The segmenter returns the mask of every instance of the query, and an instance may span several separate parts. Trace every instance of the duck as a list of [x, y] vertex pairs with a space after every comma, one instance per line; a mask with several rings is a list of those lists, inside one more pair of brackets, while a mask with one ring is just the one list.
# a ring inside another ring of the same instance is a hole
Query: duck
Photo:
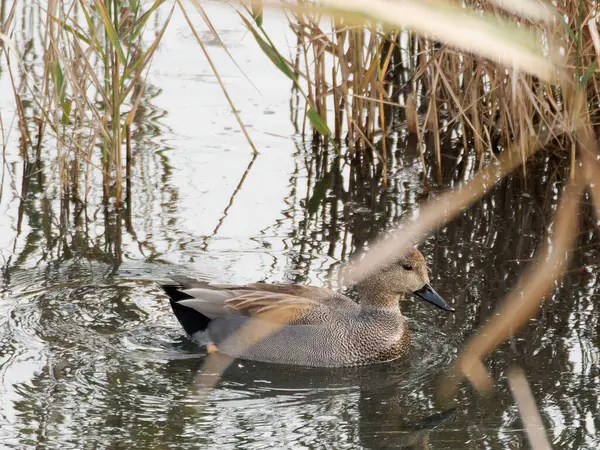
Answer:
[[[171, 282], [158, 285], [169, 298], [172, 311], [186, 333], [196, 343], [206, 346], [208, 353], [218, 352], [235, 358], [270, 363], [318, 367], [334, 367], [357, 366], [387, 362], [408, 356], [411, 348], [411, 340], [406, 318], [401, 314], [400, 303], [411, 293], [446, 312], [456, 311], [431, 287], [426, 260], [417, 248], [411, 248], [389, 263], [378, 267], [356, 284], [357, 302], [340, 292], [311, 285], [254, 283], [244, 285], [216, 284], [183, 276], [171, 276]], [[260, 340], [253, 340], [242, 330], [251, 324], [266, 331]]]

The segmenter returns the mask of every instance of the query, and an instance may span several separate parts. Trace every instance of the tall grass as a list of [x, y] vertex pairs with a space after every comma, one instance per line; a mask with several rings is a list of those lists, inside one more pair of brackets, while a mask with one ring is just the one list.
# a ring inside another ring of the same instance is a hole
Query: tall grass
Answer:
[[[380, 0], [370, 5], [363, 1], [342, 2], [326, 0], [324, 10], [311, 2], [299, 2], [288, 9], [289, 22], [297, 38], [296, 52], [289, 61], [264, 30], [262, 4], [254, 3], [241, 18], [271, 61], [292, 81], [294, 110], [299, 132], [329, 141], [346, 159], [370, 169], [386, 185], [390, 171], [410, 142], [415, 141], [425, 170], [430, 165], [441, 182], [442, 164], [454, 164], [474, 151], [481, 167], [515, 142], [521, 146], [521, 162], [526, 158], [528, 135], [541, 136], [556, 149], [564, 149], [575, 165], [574, 104], [566, 98], [559, 78], [566, 73], [586, 93], [590, 116], [596, 117], [600, 99], [597, 72], [600, 47], [596, 22], [597, 6], [592, 0], [566, 1], [553, 9], [534, 2], [449, 2], [443, 8], [433, 3], [404, 0], [388, 5]], [[132, 172], [131, 141], [132, 125], [144, 94], [147, 69], [176, 8], [182, 11], [255, 154], [256, 150], [213, 63], [189, 17], [190, 4], [108, 0], [54, 0], [47, 3], [31, 2], [41, 20], [39, 34], [44, 66], [41, 74], [28, 67], [27, 55], [8, 51], [18, 1], [6, 12], [4, 50], [19, 119], [23, 159], [40, 162], [45, 140], [52, 139], [57, 149], [56, 163], [63, 198], [85, 201], [90, 192], [89, 178], [97, 171], [101, 172], [104, 203], [120, 207], [129, 193]], [[331, 179], [322, 179], [308, 208], [313, 212], [331, 185]], [[220, 40], [200, 2], [193, 0], [191, 5]], [[164, 10], [152, 40], [144, 39], [145, 29]], [[462, 144], [442, 150], [443, 141], [457, 140]], [[327, 20], [323, 12], [345, 12]]]
[[[131, 174], [131, 127], [145, 89], [145, 73], [168, 25], [173, 9], [171, 9], [152, 42], [146, 43], [142, 37], [147, 24], [165, 0], [157, 0], [143, 8], [140, 0], [132, 0], [128, 2], [96, 0], [92, 2], [56, 1], [35, 3], [30, 6], [37, 14], [43, 63], [41, 74], [26, 64], [27, 54], [16, 55], [5, 51], [14, 91], [23, 139], [21, 152], [24, 159], [40, 163], [43, 158], [42, 152], [55, 145], [57, 152], [56, 165], [60, 178], [61, 194], [64, 199], [85, 201], [89, 192], [90, 169], [101, 169], [104, 201], [108, 203], [112, 197], [117, 208], [122, 206], [125, 174]], [[21, 2], [15, 2], [4, 26], [7, 31], [12, 30], [15, 9]], [[34, 106], [27, 115], [22, 104], [22, 97], [30, 99]], [[99, 142], [100, 155], [95, 154]]]
[[[368, 21], [362, 23], [356, 16], [328, 19], [302, 2], [289, 16], [291, 26], [297, 37], [297, 51], [291, 62], [296, 73], [302, 74], [309, 99], [321, 116], [327, 118], [335, 140], [340, 144], [344, 143], [347, 157], [374, 160], [387, 169], [393, 157], [392, 149], [398, 136], [413, 133], [422, 152], [431, 152], [438, 176], [444, 159], [449, 162], [465, 154], [442, 154], [441, 142], [448, 137], [461, 140], [460, 153], [475, 152], [482, 161], [492, 159], [496, 153], [528, 135], [551, 132], [553, 147], [571, 152], [576, 139], [572, 119], [574, 111], [561, 86], [560, 76], [566, 75], [587, 92], [586, 101], [592, 116], [597, 116], [600, 92], [597, 75], [599, 52], [596, 17], [599, 11], [596, 3], [590, 0], [555, 2], [555, 8], [535, 2], [447, 2], [443, 7], [436, 3], [400, 1], [388, 5], [362, 1], [340, 2], [329, 0], [325, 5], [367, 16]], [[409, 27], [389, 29], [381, 21]], [[509, 10], [503, 12], [498, 4]]]
[[[141, 253], [154, 254], [152, 246], [139, 241], [132, 224], [132, 198], [136, 183], [141, 184], [147, 179], [145, 157], [138, 151], [140, 147], [150, 146], [148, 130], [155, 127], [151, 102], [157, 91], [146, 80], [149, 67], [174, 14], [183, 5], [157, 0], [150, 2], [111, 0], [55, 0], [48, 2], [20, 0], [15, 2], [2, 2], [0, 38], [0, 69], [12, 84], [12, 92], [2, 93], [13, 97], [23, 170], [21, 186], [11, 186], [21, 202], [17, 230], [20, 234], [23, 214], [38, 216], [34, 210], [24, 206], [30, 193], [44, 192], [45, 205], [49, 208], [42, 217], [57, 217], [61, 220], [47, 220], [48, 236], [56, 232], [60, 237], [74, 234], [71, 239], [48, 239], [48, 246], [67, 258], [75, 252], [117, 263], [121, 261], [124, 230], [138, 243]], [[3, 133], [3, 175], [13, 176], [6, 159], [6, 137]], [[13, 125], [5, 116], [0, 118], [8, 136]], [[164, 160], [156, 158], [161, 170], [169, 170]], [[72, 223], [76, 226], [70, 233], [66, 232]], [[195, 1], [198, 11], [202, 12], [201, 5]], [[55, 194], [57, 202], [49, 202]], [[51, 204], [59, 210], [53, 212]], [[211, 23], [205, 14], [204, 21]]]

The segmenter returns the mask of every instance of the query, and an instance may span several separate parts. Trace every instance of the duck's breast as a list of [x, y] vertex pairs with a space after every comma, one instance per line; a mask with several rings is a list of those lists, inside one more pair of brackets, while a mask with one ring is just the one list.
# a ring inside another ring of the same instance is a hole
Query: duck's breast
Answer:
[[410, 336], [405, 318], [401, 315], [399, 311], [395, 310], [381, 310], [362, 312], [363, 317], [358, 320], [359, 325], [354, 330], [355, 336], [352, 340], [356, 348], [360, 360], [360, 364], [366, 364], [389, 361], [405, 356], [409, 353], [411, 345]]

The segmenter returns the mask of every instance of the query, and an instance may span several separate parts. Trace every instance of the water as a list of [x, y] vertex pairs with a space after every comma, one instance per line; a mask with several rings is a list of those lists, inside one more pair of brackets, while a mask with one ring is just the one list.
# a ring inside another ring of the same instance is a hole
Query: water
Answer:
[[[587, 197], [575, 254], [566, 278], [526, 327], [485, 361], [496, 384], [492, 395], [484, 398], [464, 383], [451, 409], [443, 410], [435, 402], [438, 378], [447, 369], [467, 339], [491, 314], [532, 258], [556, 206], [563, 170], [560, 158], [547, 153], [530, 166], [527, 180], [517, 175], [500, 184], [488, 197], [431, 236], [422, 246], [432, 271], [432, 284], [458, 311], [452, 316], [411, 298], [403, 307], [413, 329], [414, 351], [412, 359], [363, 368], [330, 370], [286, 367], [235, 361], [214, 390], [206, 390], [198, 381], [206, 353], [185, 338], [155, 282], [173, 273], [204, 276], [221, 282], [284, 281], [337, 286], [339, 270], [350, 254], [399, 221], [417, 212], [419, 203], [473, 174], [474, 161], [460, 157], [447, 167], [441, 184], [423, 180], [421, 160], [405, 136], [398, 135], [392, 144], [400, 151], [386, 190], [369, 180], [369, 174], [327, 158], [302, 141], [290, 120], [289, 83], [266, 59], [228, 6], [208, 3], [206, 8], [226, 44], [256, 89], [245, 79], [216, 44], [209, 48], [261, 154], [254, 158], [182, 17], [176, 14], [153, 64], [134, 148], [134, 182], [130, 205], [119, 215], [92, 199], [84, 209], [74, 207], [61, 219], [54, 174], [46, 167], [42, 178], [33, 170], [22, 185], [25, 168], [18, 154], [18, 132], [14, 128], [8, 139], [0, 219], [1, 290], [0, 311], [0, 444], [7, 448], [424, 448], [527, 448], [526, 436], [504, 374], [512, 364], [525, 370], [550, 439], [556, 448], [600, 448], [598, 262], [600, 247]], [[332, 172], [335, 182], [313, 217], [304, 208], [323, 173]], [[265, 18], [280, 48], [291, 46], [284, 19], [273, 11]], [[10, 95], [0, 96], [5, 129], [15, 113]], [[10, 92], [6, 70], [0, 73], [0, 92]], [[451, 141], [446, 154], [457, 156]], [[63, 218], [68, 227], [59, 232]], [[54, 156], [48, 148], [48, 165]]]

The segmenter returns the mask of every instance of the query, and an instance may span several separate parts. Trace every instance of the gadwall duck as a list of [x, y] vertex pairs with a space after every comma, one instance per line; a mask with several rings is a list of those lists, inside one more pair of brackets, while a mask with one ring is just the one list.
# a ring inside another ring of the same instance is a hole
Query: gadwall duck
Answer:
[[[407, 355], [411, 347], [409, 330], [398, 303], [409, 293], [413, 293], [422, 299], [444, 310], [453, 312], [454, 308], [445, 302], [430, 285], [427, 267], [423, 256], [417, 249], [410, 249], [394, 262], [380, 268], [357, 284], [359, 303], [338, 292], [319, 287], [289, 284], [263, 284], [233, 285], [213, 284], [184, 277], [172, 277], [174, 283], [160, 286], [169, 297], [173, 312], [188, 335], [197, 342], [206, 346], [209, 352], [217, 351], [239, 358], [264, 362], [326, 367], [353, 366], [390, 361]], [[245, 342], [244, 334], [239, 332], [251, 318], [259, 325], [270, 326], [276, 321], [281, 324], [259, 342]]]

